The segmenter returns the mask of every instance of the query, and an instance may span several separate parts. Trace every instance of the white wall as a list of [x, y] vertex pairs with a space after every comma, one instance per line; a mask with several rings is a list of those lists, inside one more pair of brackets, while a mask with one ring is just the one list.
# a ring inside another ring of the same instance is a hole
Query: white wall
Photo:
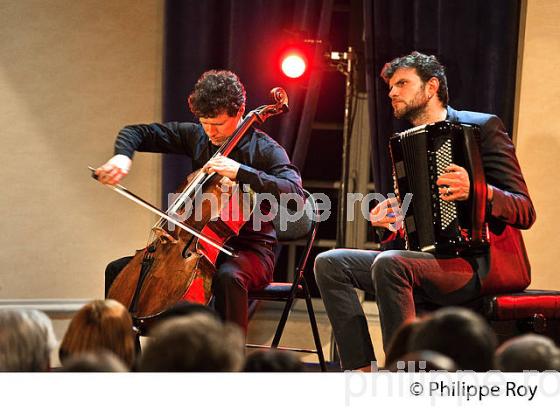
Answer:
[[[163, 2], [156, 0], [78, 0], [0, 0], [0, 29], [0, 123], [2, 148], [0, 152], [1, 181], [0, 192], [0, 298], [97, 298], [103, 295], [103, 271], [107, 262], [143, 246], [153, 219], [151, 215], [91, 179], [86, 166], [98, 166], [112, 155], [114, 137], [120, 128], [127, 123], [148, 122], [160, 119]], [[154, 202], [159, 200], [159, 157], [139, 155], [125, 184]]]
[[532, 288], [540, 288], [560, 290], [560, 272], [558, 272], [560, 251], [560, 185], [558, 181], [560, 166], [560, 24], [560, 2], [549, 0], [527, 0], [527, 9], [525, 39], [523, 49], [517, 137], [517, 152], [527, 184], [537, 212], [537, 220], [532, 229], [523, 233], [532, 266]]

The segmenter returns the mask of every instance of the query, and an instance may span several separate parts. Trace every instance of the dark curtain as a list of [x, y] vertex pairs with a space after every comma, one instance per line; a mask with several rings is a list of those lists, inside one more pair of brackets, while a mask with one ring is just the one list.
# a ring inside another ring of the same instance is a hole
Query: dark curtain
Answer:
[[[276, 62], [281, 45], [288, 39], [296, 36], [297, 32], [305, 32], [313, 37], [317, 29], [322, 1], [315, 0], [166, 0], [165, 16], [163, 121], [195, 121], [186, 104], [187, 98], [200, 74], [209, 69], [228, 69], [238, 74], [247, 91], [247, 111], [263, 104], [272, 103], [268, 93], [274, 86], [283, 86], [288, 92], [291, 110], [289, 114], [269, 119], [267, 123], [260, 127], [278, 141], [291, 156], [294, 149], [298, 115], [305, 90], [295, 83], [290, 83], [281, 75]], [[175, 192], [177, 186], [190, 169], [190, 162], [182, 156], [165, 155], [163, 162], [163, 201], [166, 205], [167, 192]]]
[[388, 149], [388, 138], [409, 125], [393, 119], [386, 85], [378, 76], [385, 62], [415, 50], [435, 55], [447, 69], [450, 104], [455, 109], [486, 112], [498, 115], [504, 122], [507, 129], [511, 132], [514, 112], [518, 29], [520, 13], [520, 0], [363, 0], [365, 36], [367, 40], [365, 51], [366, 61], [366, 83], [369, 93], [370, 123], [372, 134], [372, 164], [376, 190], [385, 194], [392, 191]]

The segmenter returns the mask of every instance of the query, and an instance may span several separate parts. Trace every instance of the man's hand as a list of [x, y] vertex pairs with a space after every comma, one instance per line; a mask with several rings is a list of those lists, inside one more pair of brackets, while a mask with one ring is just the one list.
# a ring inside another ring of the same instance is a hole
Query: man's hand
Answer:
[[113, 185], [118, 184], [122, 178], [126, 176], [130, 169], [132, 161], [130, 158], [124, 155], [116, 155], [113, 157], [103, 165], [95, 170], [95, 174], [97, 177], [98, 181], [104, 184]]
[[382, 227], [390, 230], [394, 232], [397, 231], [403, 227], [403, 221], [404, 217], [399, 204], [397, 198], [393, 197], [394, 198], [389, 198], [377, 204], [370, 212], [370, 221], [372, 226], [377, 227]]
[[203, 172], [210, 173], [214, 172], [220, 175], [227, 177], [232, 181], [236, 179], [237, 175], [240, 165], [239, 163], [227, 157], [221, 155], [217, 155], [217, 156], [207, 162], [203, 168]]
[[439, 177], [436, 183], [439, 187], [439, 193], [442, 200], [449, 201], [464, 201], [469, 198], [470, 188], [470, 182], [468, 172], [463, 168], [454, 164], [450, 164], [445, 170], [446, 172]]

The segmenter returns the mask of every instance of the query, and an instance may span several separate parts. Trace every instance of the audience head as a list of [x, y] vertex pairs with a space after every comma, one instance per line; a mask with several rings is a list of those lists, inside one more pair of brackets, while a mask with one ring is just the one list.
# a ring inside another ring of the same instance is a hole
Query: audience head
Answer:
[[206, 305], [184, 301], [180, 301], [168, 309], [161, 313], [158, 317], [158, 324], [161, 320], [168, 319], [178, 317], [183, 317], [197, 313], [207, 314], [214, 317], [214, 318], [219, 319], [219, 316], [216, 311]]
[[296, 355], [290, 352], [273, 349], [267, 349], [254, 352], [247, 357], [243, 371], [248, 372], [303, 372], [304, 368], [302, 363]]
[[68, 358], [63, 366], [60, 370], [63, 372], [127, 372], [128, 370], [127, 366], [112, 352], [105, 350], [100, 350], [93, 352], [89, 352], [79, 353]]
[[453, 360], [446, 356], [440, 353], [432, 351], [426, 350], [408, 353], [389, 364], [385, 369], [393, 372], [402, 371], [406, 372], [435, 371], [444, 371], [453, 372], [457, 370], [457, 366]]
[[560, 349], [555, 345], [553, 341], [546, 337], [534, 334], [528, 334], [510, 339], [501, 345], [496, 352], [495, 361], [497, 370], [508, 372], [519, 372], [532, 370], [537, 371], [553, 370], [560, 371]]
[[49, 370], [50, 364], [50, 354], [56, 342], [50, 319], [42, 312], [34, 310], [0, 310], [0, 371], [15, 371], [32, 372]]
[[81, 308], [72, 319], [60, 347], [59, 353], [60, 361], [64, 365], [71, 356], [86, 352], [94, 352], [102, 350], [109, 350], [118, 356], [129, 368], [133, 366], [135, 355], [135, 338], [131, 316], [125, 307], [114, 299], [92, 301]]
[[386, 367], [390, 366], [400, 358], [408, 353], [408, 344], [412, 333], [419, 327], [421, 320], [417, 318], [413, 319], [413, 320], [406, 322], [399, 327], [393, 336], [386, 351], [385, 361]]
[[244, 337], [239, 327], [234, 324], [221, 322], [215, 316], [205, 313], [194, 313], [188, 316], [172, 318], [163, 321], [150, 332], [150, 337], [139, 362], [139, 371], [152, 372], [184, 372], [195, 371], [199, 372], [238, 371], [242, 369], [244, 354]]
[[472, 311], [464, 308], [448, 307], [437, 311], [425, 319], [413, 333], [410, 338], [408, 351], [412, 352], [426, 350], [436, 351], [445, 355], [454, 360], [460, 370], [487, 371], [491, 369], [493, 362], [493, 356], [497, 343], [495, 334], [483, 318]]

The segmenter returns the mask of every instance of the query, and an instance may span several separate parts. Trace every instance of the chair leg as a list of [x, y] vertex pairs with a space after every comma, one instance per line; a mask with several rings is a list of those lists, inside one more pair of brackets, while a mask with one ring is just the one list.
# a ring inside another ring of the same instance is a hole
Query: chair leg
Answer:
[[139, 334], [135, 334], [134, 336], [135, 342], [135, 348], [136, 356], [139, 357], [141, 356], [142, 350], [140, 340], [140, 336]]
[[255, 299], [253, 300], [249, 300], [248, 305], [248, 318], [250, 321], [257, 310], [258, 306], [260, 301]]
[[289, 314], [294, 302], [293, 294], [286, 302], [283, 311], [282, 315], [276, 330], [275, 335], [271, 344], [271, 348], [277, 348], [280, 342]]
[[321, 371], [326, 372], [327, 370], [322, 348], [320, 337], [312, 303], [309, 290], [305, 280], [306, 279], [302, 280], [302, 285], [304, 289], [307, 309], [311, 327], [314, 340], [321, 369]]

